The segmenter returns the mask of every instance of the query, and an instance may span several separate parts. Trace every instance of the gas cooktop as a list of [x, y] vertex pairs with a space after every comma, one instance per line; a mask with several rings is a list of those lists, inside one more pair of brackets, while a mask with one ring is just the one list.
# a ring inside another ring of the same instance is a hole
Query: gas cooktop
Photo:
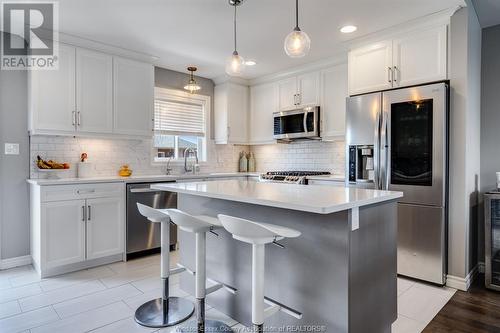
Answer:
[[330, 172], [322, 171], [271, 171], [273, 172], [268, 172], [260, 176], [261, 181], [283, 182], [290, 183], [307, 184], [306, 176], [317, 176], [330, 175]]
[[322, 171], [271, 171], [273, 172], [268, 172], [265, 174], [270, 175], [290, 176], [313, 176], [326, 175], [330, 175], [331, 173], [330, 172]]

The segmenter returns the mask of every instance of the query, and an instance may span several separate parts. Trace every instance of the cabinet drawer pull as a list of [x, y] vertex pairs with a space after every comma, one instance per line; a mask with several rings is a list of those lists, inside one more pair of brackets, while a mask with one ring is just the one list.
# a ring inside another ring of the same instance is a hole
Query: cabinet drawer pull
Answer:
[[91, 207], [89, 204], [88, 209], [88, 214], [87, 221], [91, 221]]
[[89, 189], [85, 190], [77, 190], [77, 194], [84, 194], [95, 193], [95, 189]]

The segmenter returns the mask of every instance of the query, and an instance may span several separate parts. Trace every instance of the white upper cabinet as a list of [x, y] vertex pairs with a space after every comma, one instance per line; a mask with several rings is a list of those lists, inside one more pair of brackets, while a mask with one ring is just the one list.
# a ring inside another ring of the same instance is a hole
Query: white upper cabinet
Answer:
[[111, 133], [113, 129], [113, 60], [112, 56], [98, 52], [81, 49], [77, 49], [76, 61], [77, 115], [77, 127], [79, 131], [99, 133]]
[[320, 72], [314, 72], [312, 73], [303, 74], [297, 77], [298, 99], [298, 105], [301, 106], [315, 105], [319, 105], [320, 99]]
[[344, 63], [324, 70], [321, 73], [321, 131], [322, 140], [343, 140], [345, 133], [346, 98], [348, 97], [348, 77], [347, 64]]
[[392, 88], [392, 41], [390, 40], [355, 49], [350, 51], [348, 56], [349, 72], [349, 94], [354, 95], [369, 92], [383, 90]]
[[215, 133], [214, 138], [216, 144], [248, 144], [248, 120], [249, 98], [249, 87], [229, 82], [215, 86], [214, 92], [214, 125]]
[[31, 134], [72, 135], [110, 135], [115, 134], [133, 136], [151, 136], [154, 95], [154, 78], [153, 65], [117, 57], [104, 53], [76, 47], [60, 43], [59, 47], [58, 70], [43, 70], [29, 71], [29, 129]]
[[298, 92], [297, 83], [297, 77], [287, 79], [277, 82], [278, 92], [278, 103], [279, 103], [278, 107], [280, 111], [294, 109], [297, 107], [298, 100], [297, 96]]
[[273, 134], [274, 130], [273, 125], [273, 113], [277, 111], [277, 84], [273, 83], [265, 84], [250, 87], [250, 109], [249, 144], [261, 144], [274, 143]]
[[319, 105], [320, 87], [320, 76], [319, 72], [312, 72], [279, 81], [277, 84], [278, 88], [278, 110], [282, 111], [294, 109], [310, 105]]
[[349, 94], [353, 95], [432, 82], [447, 79], [447, 25], [441, 25], [407, 33], [397, 38], [380, 42], [354, 49], [349, 52]]
[[440, 27], [424, 30], [393, 40], [394, 82], [394, 87], [401, 87], [442, 80], [447, 79], [447, 28], [445, 25]]
[[29, 75], [30, 123], [30, 130], [33, 132], [50, 132], [52, 131], [73, 133], [76, 129], [75, 71], [76, 52], [76, 48], [61, 43], [59, 46], [58, 70], [38, 70], [30, 71]]
[[114, 123], [113, 132], [118, 134], [148, 136], [152, 136], [153, 118], [154, 90], [154, 70], [152, 65], [128, 59], [118, 57], [114, 57], [113, 61], [114, 75]]

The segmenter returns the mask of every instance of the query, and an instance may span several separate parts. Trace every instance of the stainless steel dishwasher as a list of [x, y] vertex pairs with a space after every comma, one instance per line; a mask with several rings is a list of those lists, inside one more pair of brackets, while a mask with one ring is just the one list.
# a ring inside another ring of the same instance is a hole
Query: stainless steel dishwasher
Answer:
[[[150, 188], [151, 183], [140, 183], [136, 184], [127, 184], [127, 212], [126, 221], [127, 225], [126, 232], [126, 247], [127, 259], [160, 252], [160, 225], [157, 223], [152, 223], [140, 214], [137, 208], [137, 203], [141, 203], [148, 206], [161, 209], [170, 208], [177, 208], [177, 193], [154, 190]], [[171, 223], [170, 227], [170, 248], [174, 250], [177, 243], [177, 226]]]

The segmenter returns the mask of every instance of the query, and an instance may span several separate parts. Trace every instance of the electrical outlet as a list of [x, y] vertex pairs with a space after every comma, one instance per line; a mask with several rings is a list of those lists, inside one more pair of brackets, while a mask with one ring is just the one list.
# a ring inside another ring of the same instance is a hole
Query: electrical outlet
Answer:
[[5, 155], [19, 155], [20, 150], [19, 145], [18, 143], [5, 143]]

